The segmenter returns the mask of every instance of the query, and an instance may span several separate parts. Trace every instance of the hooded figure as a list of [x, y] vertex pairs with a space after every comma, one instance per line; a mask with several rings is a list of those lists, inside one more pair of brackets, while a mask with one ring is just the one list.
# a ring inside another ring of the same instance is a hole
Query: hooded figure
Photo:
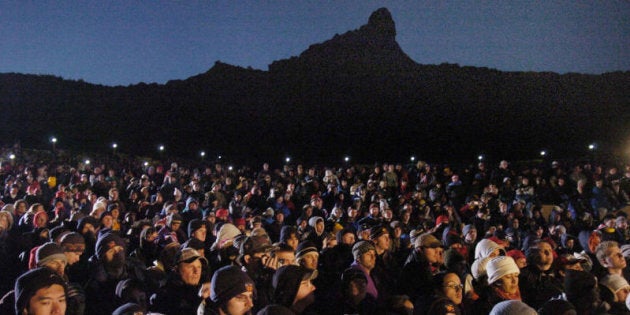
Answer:
[[314, 292], [316, 288], [311, 281], [317, 277], [317, 270], [310, 270], [300, 266], [288, 265], [279, 268], [275, 273], [273, 279], [273, 286], [274, 290], [273, 297], [274, 304], [290, 309], [295, 314], [302, 314], [307, 307], [313, 303], [315, 299]]

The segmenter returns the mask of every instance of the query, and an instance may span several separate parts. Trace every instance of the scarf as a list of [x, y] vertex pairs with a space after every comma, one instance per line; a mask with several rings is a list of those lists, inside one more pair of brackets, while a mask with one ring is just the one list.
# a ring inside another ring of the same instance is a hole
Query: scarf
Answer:
[[505, 300], [516, 300], [521, 301], [521, 297], [520, 288], [517, 288], [516, 292], [512, 294], [506, 292], [497, 287], [493, 287], [494, 292], [502, 299]]

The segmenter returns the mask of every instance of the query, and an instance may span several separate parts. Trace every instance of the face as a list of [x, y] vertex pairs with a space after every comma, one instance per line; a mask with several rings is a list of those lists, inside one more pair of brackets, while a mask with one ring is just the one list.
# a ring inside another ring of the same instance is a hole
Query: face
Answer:
[[311, 254], [309, 254], [301, 258], [301, 265], [302, 265], [306, 268], [314, 270], [317, 269], [318, 263], [318, 257], [319, 255], [315, 253]]
[[383, 234], [374, 240], [375, 242], [375, 246], [380, 249], [383, 250], [388, 250], [390, 247], [390, 239], [389, 234]]
[[461, 304], [463, 295], [462, 293], [463, 289], [461, 281], [458, 275], [454, 273], [448, 273], [444, 278], [443, 283], [442, 290], [445, 296], [450, 299], [453, 303], [457, 304]]
[[84, 250], [85, 249], [79, 248], [78, 248], [70, 250], [66, 249], [64, 252], [65, 255], [68, 263], [68, 265], [72, 265], [79, 261], [82, 254], [83, 254]]
[[316, 223], [315, 229], [317, 233], [317, 234], [321, 234], [324, 230], [325, 226], [323, 220], [322, 222], [321, 220]]
[[342, 236], [342, 243], [349, 245], [353, 245], [355, 241], [355, 235], [352, 233], [347, 233]]
[[312, 280], [305, 280], [300, 283], [300, 285], [298, 291], [294, 300], [294, 303], [304, 298], [310, 294], [315, 291], [316, 288], [311, 281]]
[[496, 285], [505, 292], [512, 294], [516, 293], [518, 289], [518, 284], [519, 280], [517, 272], [512, 274], [506, 275], [501, 278], [495, 282]]
[[423, 252], [427, 259], [429, 263], [433, 264], [441, 262], [440, 261], [443, 253], [443, 249], [440, 247], [435, 248], [427, 247], [423, 247]]
[[539, 266], [543, 266], [543, 269], [546, 270], [550, 267], [553, 262], [553, 257], [552, 250], [551, 246], [547, 243], [543, 242], [539, 244], [539, 251], [540, 261]]
[[226, 306], [225, 313], [232, 315], [241, 315], [246, 314], [250, 311], [253, 306], [253, 292], [244, 292], [232, 298], [228, 301]]
[[374, 250], [370, 250], [358, 257], [358, 262], [365, 268], [368, 270], [372, 270], [375, 266], [376, 260], [376, 253]]
[[36, 220], [37, 226], [41, 227], [45, 227], [47, 224], [48, 219], [47, 215], [41, 215], [37, 216], [37, 222]]
[[278, 262], [278, 267], [286, 265], [291, 265], [295, 264], [295, 256], [294, 252], [284, 251], [280, 251], [275, 254], [277, 258]]
[[287, 245], [291, 246], [294, 250], [296, 250], [299, 243], [299, 239], [297, 238], [296, 234], [292, 233], [290, 237], [286, 240]]
[[178, 265], [177, 269], [180, 276], [182, 280], [185, 284], [194, 286], [198, 284], [201, 278], [202, 262], [198, 259], [190, 263], [183, 262]]
[[207, 233], [207, 230], [205, 226], [202, 226], [202, 227], [193, 232], [193, 237], [203, 242], [205, 242], [206, 237]]
[[58, 259], [54, 259], [54, 260], [47, 262], [44, 266], [59, 275], [63, 277], [65, 273], [66, 262], [62, 260]]
[[27, 314], [32, 315], [42, 315], [59, 314], [57, 315], [65, 314], [66, 308], [66, 297], [64, 288], [60, 285], [54, 284], [47, 288], [39, 289], [31, 299], [30, 298]]
[[605, 267], [609, 268], [622, 269], [626, 267], [626, 261], [621, 252], [619, 247], [616, 246], [609, 249], [609, 253], [605, 259], [606, 265]]
[[0, 215], [0, 233], [8, 229], [9, 225], [9, 222], [6, 216], [2, 215], [1, 217]]
[[172, 230], [175, 231], [179, 230], [180, 226], [181, 226], [181, 222], [172, 222], [171, 227]]
[[106, 228], [111, 228], [113, 224], [113, 220], [112, 216], [106, 215], [108, 216], [103, 217], [101, 221], [102, 225]]

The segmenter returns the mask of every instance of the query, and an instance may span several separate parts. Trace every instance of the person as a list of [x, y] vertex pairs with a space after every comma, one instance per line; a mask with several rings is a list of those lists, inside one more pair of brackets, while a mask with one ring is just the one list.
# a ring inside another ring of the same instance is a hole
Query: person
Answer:
[[565, 294], [566, 300], [574, 306], [577, 314], [606, 314], [606, 310], [609, 306], [601, 300], [600, 291], [598, 286], [596, 277], [589, 272], [576, 270], [567, 270], [567, 271], [564, 281]]
[[256, 292], [254, 283], [248, 275], [236, 266], [224, 266], [217, 270], [214, 274], [211, 281], [210, 298], [208, 302], [203, 308], [203, 314], [226, 315], [240, 315], [249, 314], [253, 306], [253, 300]]
[[258, 311], [261, 307], [270, 303], [272, 298], [272, 279], [278, 265], [279, 256], [269, 255], [274, 248], [267, 234], [263, 234], [246, 237], [240, 246], [239, 255], [237, 261], [250, 278], [254, 280], [257, 293], [254, 297], [254, 307], [253, 311]]
[[537, 241], [527, 250], [527, 266], [521, 271], [519, 282], [523, 302], [524, 302], [536, 309], [540, 308], [546, 301], [561, 294], [564, 290], [563, 285], [560, 279], [556, 278], [555, 271], [552, 267], [554, 262], [554, 253], [550, 244], [545, 241]]
[[170, 275], [164, 288], [161, 289], [151, 297], [151, 311], [167, 314], [195, 314], [202, 303], [203, 298], [198, 294], [205, 287], [209, 286], [206, 279], [207, 275], [204, 271], [208, 264], [207, 260], [195, 250], [191, 248], [184, 248], [176, 255], [176, 264]]
[[630, 285], [624, 277], [618, 274], [611, 274], [601, 279], [600, 285], [600, 294], [602, 299], [612, 307], [607, 311], [611, 314], [630, 314], [630, 310], [626, 306], [626, 299], [628, 298], [630, 291]]
[[480, 290], [480, 298], [475, 301], [473, 305], [472, 314], [489, 314], [494, 305], [502, 301], [513, 300], [521, 301], [521, 291], [519, 287], [519, 274], [521, 273], [513, 258], [508, 256], [499, 256], [491, 259], [487, 262], [486, 269], [488, 280], [488, 285]]
[[428, 295], [433, 292], [433, 276], [438, 273], [443, 266], [443, 252], [442, 243], [434, 236], [430, 233], [424, 233], [415, 238], [414, 249], [409, 255], [403, 267], [398, 281], [399, 293], [409, 296], [412, 301], [417, 301], [420, 297]]
[[17, 280], [15, 284], [15, 315], [26, 315], [53, 314], [61, 315], [66, 313], [66, 295], [67, 291], [64, 280], [58, 275], [47, 268], [35, 268], [21, 275]]
[[494, 306], [489, 314], [492, 315], [511, 315], [515, 314], [524, 315], [538, 315], [537, 311], [528, 305], [520, 301], [516, 300], [507, 300], [498, 303]]
[[367, 293], [367, 279], [365, 273], [359, 269], [351, 268], [347, 268], [341, 275], [340, 294], [337, 298], [336, 302], [329, 306], [333, 308], [327, 312], [338, 311], [337, 307], [341, 307], [341, 313], [346, 314], [379, 314], [382, 312], [382, 308], [373, 296]]
[[434, 288], [434, 294], [430, 303], [427, 302], [428, 308], [418, 309], [414, 308], [414, 314], [439, 314], [443, 315], [452, 314], [462, 314], [461, 308], [463, 300], [463, 285], [459, 277], [456, 273], [448, 272], [440, 272], [434, 276], [434, 282], [436, 286]]
[[357, 242], [353, 246], [352, 251], [354, 260], [350, 266], [350, 268], [361, 270], [364, 273], [367, 280], [366, 292], [374, 298], [378, 300], [379, 295], [378, 290], [375, 283], [373, 277], [372, 279], [371, 273], [374, 268], [376, 264], [376, 250], [372, 242], [366, 240], [362, 240]]
[[599, 244], [595, 250], [595, 254], [599, 263], [600, 263], [602, 267], [606, 268], [606, 273], [599, 276], [603, 277], [614, 274], [623, 275], [623, 271], [626, 267], [627, 263], [621, 252], [619, 245], [616, 241], [604, 241]]
[[298, 245], [295, 257], [297, 264], [309, 269], [314, 270], [318, 268], [319, 253], [317, 249], [315, 244], [309, 241], [303, 241]]
[[307, 309], [315, 300], [314, 292], [316, 288], [311, 281], [317, 277], [317, 270], [311, 270], [301, 266], [289, 265], [280, 267], [275, 273], [273, 279], [273, 289], [274, 287], [273, 300], [274, 304], [269, 305], [262, 309], [258, 314], [282, 314], [281, 312], [288, 314], [303, 314]]

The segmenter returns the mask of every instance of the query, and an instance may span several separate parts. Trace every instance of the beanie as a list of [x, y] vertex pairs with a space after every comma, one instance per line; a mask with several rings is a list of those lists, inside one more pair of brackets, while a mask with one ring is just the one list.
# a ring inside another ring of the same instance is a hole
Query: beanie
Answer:
[[99, 260], [103, 260], [106, 252], [111, 248], [110, 245], [111, 242], [114, 242], [116, 246], [120, 246], [125, 248], [125, 243], [123, 239], [115, 233], [111, 232], [108, 232], [104, 234], [100, 234], [95, 246], [96, 255]]
[[248, 275], [236, 266], [224, 266], [216, 271], [213, 276], [211, 282], [211, 293], [210, 297], [212, 301], [218, 304], [221, 304], [228, 301], [239, 294], [246, 292], [255, 292], [255, 288], [254, 283]]
[[48, 288], [55, 284], [62, 286], [65, 292], [67, 290], [63, 279], [55, 273], [47, 268], [37, 268], [26, 272], [19, 277], [16, 281], [14, 289], [15, 303], [15, 308], [16, 314], [21, 314], [23, 309], [28, 307], [29, 301], [39, 289]]
[[62, 247], [57, 244], [53, 242], [48, 242], [39, 247], [36, 252], [36, 263], [38, 267], [42, 267], [47, 263], [54, 260], [61, 260], [67, 263], [67, 259], [65, 255]]
[[273, 301], [278, 304], [288, 307], [292, 305], [299, 289], [300, 284], [302, 281], [315, 279], [317, 276], [317, 270], [311, 270], [301, 266], [291, 265], [287, 265], [279, 268], [275, 273], [272, 280], [272, 284], [274, 289], [273, 296]]
[[65, 234], [60, 240], [60, 244], [64, 251], [73, 251], [83, 249], [85, 249], [85, 241], [84, 237], [80, 234], [75, 232], [70, 232], [72, 233]]
[[512, 274], [520, 274], [520, 270], [516, 264], [513, 258], [508, 256], [500, 256], [492, 259], [488, 262], [486, 267], [488, 276], [488, 283], [491, 284], [498, 280], [504, 276]]
[[309, 254], [313, 253], [318, 254], [318, 251], [316, 246], [313, 242], [309, 241], [304, 241], [299, 244], [296, 251], [296, 261], [304, 257]]
[[483, 258], [487, 257], [491, 254], [497, 249], [501, 249], [501, 246], [497, 244], [497, 243], [491, 240], [487, 239], [483, 239], [476, 245], [475, 250], [475, 259]]
[[375, 250], [375, 248], [372, 242], [364, 240], [360, 240], [353, 245], [352, 249], [352, 253], [354, 257], [355, 260], [359, 260], [360, 256], [367, 252], [371, 250]]
[[474, 278], [477, 280], [484, 276], [487, 276], [487, 263], [493, 258], [487, 257], [486, 258], [478, 259], [474, 261], [471, 267], [471, 272]]
[[526, 304], [518, 300], [507, 300], [496, 304], [491, 310], [490, 315], [510, 315], [514, 314], [525, 315], [537, 315], [538, 313], [532, 308]]
[[626, 279], [622, 276], [617, 274], [610, 274], [601, 279], [601, 284], [605, 286], [609, 289], [614, 293], [629, 286], [629, 284]]
[[520, 250], [516, 249], [512, 249], [506, 253], [506, 255], [511, 257], [515, 260], [519, 259], [526, 258], [525, 254]]
[[280, 239], [279, 237], [280, 242], [286, 242], [286, 240], [290, 239], [293, 234], [297, 235], [297, 228], [294, 226], [288, 225], [284, 225], [286, 226], [282, 226], [280, 233]]

